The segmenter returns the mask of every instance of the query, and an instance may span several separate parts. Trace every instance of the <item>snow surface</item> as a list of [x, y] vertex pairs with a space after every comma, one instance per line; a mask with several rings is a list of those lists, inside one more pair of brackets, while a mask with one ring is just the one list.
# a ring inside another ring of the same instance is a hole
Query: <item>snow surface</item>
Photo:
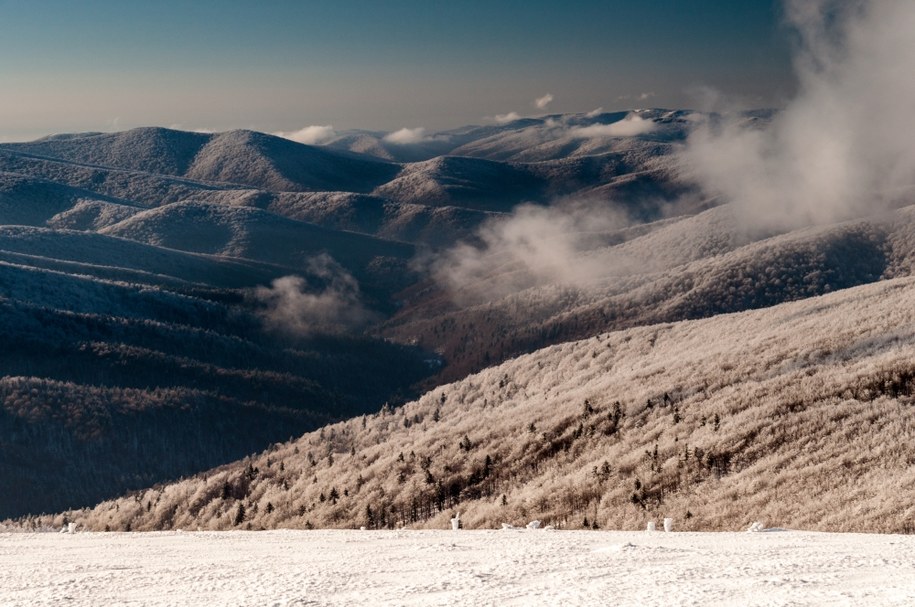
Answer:
[[809, 532], [723, 533], [561, 531], [515, 529], [495, 531], [324, 531], [109, 533], [0, 533], [0, 606], [73, 605], [551, 605], [915, 605], [915, 536], [813, 533]]

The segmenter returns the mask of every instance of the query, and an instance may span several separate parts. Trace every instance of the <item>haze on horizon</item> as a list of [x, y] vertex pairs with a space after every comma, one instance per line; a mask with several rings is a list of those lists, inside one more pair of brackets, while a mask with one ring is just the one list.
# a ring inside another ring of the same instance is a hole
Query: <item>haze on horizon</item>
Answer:
[[795, 88], [790, 62], [790, 42], [778, 0], [751, 0], [739, 3], [697, 0], [686, 7], [676, 0], [652, 0], [636, 3], [620, 0], [589, 0], [568, 8], [553, 2], [501, 0], [432, 5], [420, 0], [322, 2], [281, 0], [268, 3], [204, 0], [190, 4], [167, 0], [147, 4], [94, 0], [85, 2], [0, 0], [0, 141], [27, 140], [51, 133], [118, 130], [151, 125], [222, 131], [237, 128], [291, 132], [310, 125], [333, 125], [336, 129], [369, 128], [394, 131], [403, 128], [441, 129], [491, 120], [498, 115], [524, 115], [638, 107], [696, 107], [698, 90], [708, 86], [753, 107], [778, 106]]

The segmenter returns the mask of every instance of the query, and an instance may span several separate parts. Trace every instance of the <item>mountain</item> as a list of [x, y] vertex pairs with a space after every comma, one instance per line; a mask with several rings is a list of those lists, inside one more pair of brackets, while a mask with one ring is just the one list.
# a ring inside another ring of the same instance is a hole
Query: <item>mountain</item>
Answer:
[[233, 131], [212, 137], [198, 153], [186, 173], [188, 177], [202, 180], [242, 184], [269, 190], [298, 191], [316, 191], [339, 190], [364, 192], [391, 179], [399, 170], [399, 166], [354, 155], [346, 155], [268, 135], [249, 131]]
[[656, 109], [592, 114], [570, 114], [521, 119], [497, 129], [475, 130], [458, 136], [462, 144], [451, 150], [451, 154], [514, 162], [536, 162], [601, 155], [611, 153], [644, 151], [661, 144], [683, 140], [691, 127], [690, 117], [693, 112]]
[[[221, 528], [241, 503], [253, 525], [356, 525], [372, 511], [373, 524], [391, 525], [392, 506], [400, 522], [435, 524], [460, 502], [479, 503], [471, 522], [495, 524], [490, 497], [520, 519], [535, 510], [568, 527], [581, 515], [630, 526], [649, 508], [671, 503], [689, 508], [685, 481], [668, 470], [673, 454], [656, 403], [678, 420], [675, 448], [684, 447], [678, 471], [694, 475], [704, 501], [690, 511], [698, 524], [731, 525], [737, 515], [719, 502], [717, 476], [732, 474], [752, 443], [706, 436], [709, 420], [755, 408], [724, 387], [701, 397], [723, 379], [748, 394], [772, 379], [770, 405], [796, 414], [838, 394], [812, 386], [812, 401], [794, 386], [827, 348], [818, 335], [796, 336], [798, 317], [844, 348], [841, 363], [830, 358], [822, 376], [868, 408], [880, 380], [891, 402], [905, 404], [910, 395], [908, 369], [879, 357], [898, 354], [883, 317], [868, 317], [859, 301], [904, 303], [915, 262], [915, 207], [902, 205], [881, 215], [814, 225], [759, 228], [735, 202], [706, 195], [690, 178], [680, 154], [697, 119], [693, 112], [655, 109], [613, 113], [559, 114], [433, 133], [344, 132], [324, 145], [307, 145], [251, 131], [206, 134], [157, 129], [55, 136], [29, 143], [0, 145], [0, 332], [7, 347], [0, 363], [0, 481], [23, 489], [0, 498], [0, 517], [84, 507], [159, 484], [141, 497], [147, 515], [117, 501], [126, 518], [80, 513], [100, 528], [166, 528], [196, 518]], [[613, 499], [569, 489], [569, 497], [555, 503], [552, 470], [571, 480], [586, 463], [603, 492], [614, 477]], [[164, 497], [168, 481], [219, 477], [219, 487], [183, 484], [180, 495], [208, 495], [200, 508]], [[794, 462], [801, 435], [781, 430], [759, 448]], [[262, 502], [250, 492], [269, 476], [298, 492]], [[677, 345], [654, 355], [655, 334], [671, 334]], [[847, 317], [863, 332], [848, 343], [839, 320]], [[763, 129], [773, 114], [759, 111], [744, 118]], [[489, 418], [493, 403], [510, 401], [511, 414]], [[705, 353], [708, 343], [714, 358], [690, 357], [686, 343]], [[591, 453], [608, 453], [607, 466], [582, 459]], [[811, 469], [799, 464], [789, 470], [811, 483]], [[845, 485], [834, 489], [841, 504], [853, 498]], [[333, 498], [324, 472], [342, 480]], [[647, 473], [632, 458], [650, 450]], [[371, 498], [346, 501], [366, 485]], [[765, 376], [770, 361], [792, 361]], [[873, 466], [853, 467], [857, 479]]]
[[326, 143], [326, 147], [333, 149], [346, 151], [390, 161], [402, 163], [419, 162], [450, 153], [455, 146], [450, 137], [443, 135], [432, 136], [413, 143], [404, 144], [390, 141], [387, 133], [361, 130], [343, 132]]
[[446, 156], [410, 165], [393, 180], [377, 188], [374, 193], [400, 202], [440, 206], [450, 205], [481, 210], [506, 211], [523, 201], [541, 197], [545, 184], [523, 168], [504, 163], [464, 157]]
[[68, 520], [93, 530], [212, 529], [295, 527], [443, 527], [458, 510], [466, 528], [496, 527], [535, 519], [561, 527], [644, 528], [644, 521], [671, 515], [682, 530], [739, 529], [758, 519], [780, 527], [838, 531], [901, 532], [912, 529], [892, 495], [912, 488], [911, 461], [905, 446], [913, 440], [915, 378], [914, 281], [903, 277], [769, 308], [699, 320], [659, 324], [603, 334], [537, 351], [436, 389], [400, 408], [335, 424], [228, 465], [172, 484], [156, 486], [88, 509], [28, 521], [38, 527]]
[[86, 278], [91, 277], [124, 283], [165, 286], [182, 285], [186, 288], [208, 285], [216, 289], [241, 289], [268, 282], [282, 275], [282, 268], [247, 260], [192, 254], [101, 234], [82, 231], [16, 226], [2, 226], [0, 230], [0, 250], [6, 260], [35, 268], [70, 269], [68, 279]]
[[398, 271], [407, 277], [409, 273], [406, 263], [414, 254], [414, 248], [405, 244], [382, 240], [360, 234], [329, 229], [293, 220], [256, 208], [228, 206], [216, 203], [185, 202], [167, 205], [135, 214], [121, 222], [103, 228], [100, 233], [167, 248], [234, 258], [246, 259], [279, 265], [294, 273], [307, 266], [309, 260], [322, 253], [328, 254], [345, 268], [374, 288], [381, 289], [388, 283], [387, 291], [398, 287], [392, 272]]
[[0, 225], [28, 225], [35, 226], [44, 225], [77, 206], [85, 208], [90, 205], [112, 208], [125, 206], [118, 201], [90, 191], [42, 179], [15, 173], [0, 173]]
[[364, 191], [391, 178], [398, 170], [397, 165], [292, 142], [275, 136], [249, 131], [234, 131], [217, 134], [190, 133], [154, 127], [111, 134], [93, 134], [48, 138], [25, 144], [4, 144], [5, 149], [33, 157], [63, 160], [81, 165], [122, 169], [158, 174], [179, 176], [206, 181], [232, 183], [276, 190], [339, 190]]
[[441, 376], [450, 381], [504, 359], [561, 341], [579, 339], [601, 332], [661, 322], [705, 317], [769, 306], [897, 276], [911, 275], [913, 252], [911, 240], [915, 207], [906, 207], [886, 217], [804, 229], [773, 235], [745, 231], [728, 205], [692, 216], [596, 236], [592, 246], [560, 260], [562, 271], [537, 266], [527, 258], [499, 259], [483, 256], [473, 262], [489, 271], [462, 277], [453, 287], [431, 282], [407, 292], [408, 303], [379, 330], [385, 337], [419, 344], [442, 355], [449, 363]]
[[197, 154], [212, 139], [211, 135], [151, 127], [116, 133], [91, 133], [49, 137], [28, 143], [5, 144], [6, 149], [36, 157], [58, 159], [83, 165], [117, 168], [166, 175], [182, 175], [187, 172]]
[[[671, 157], [687, 123], [685, 113], [655, 110], [637, 114], [561, 115], [519, 120], [502, 125], [468, 127], [432, 134], [417, 143], [392, 143], [381, 133], [359, 131], [343, 135], [323, 146], [305, 145], [262, 133], [239, 131], [215, 134], [189, 133], [159, 128], [142, 128], [120, 133], [55, 136], [28, 143], [0, 144], [0, 170], [50, 182], [47, 193], [33, 195], [53, 198], [62, 217], [56, 226], [95, 230], [110, 226], [114, 217], [127, 218], [129, 210], [101, 205], [97, 200], [129, 207], [147, 208], [190, 201], [255, 207], [329, 227], [439, 248], [469, 237], [495, 213], [509, 212], [519, 203], [553, 204], [559, 198], [578, 197], [614, 205], [644, 222], [670, 214], [668, 207], [689, 187], [676, 173]], [[633, 122], [637, 118], [645, 134], [620, 136], [582, 130]], [[53, 191], [52, 185], [84, 189], [82, 200]], [[385, 153], [354, 144], [374, 140]], [[561, 147], [547, 154], [536, 151], [549, 142]], [[333, 200], [332, 208], [317, 203]], [[31, 225], [47, 225], [36, 218]]]
[[282, 192], [261, 198], [259, 203], [269, 210], [282, 216], [316, 224], [332, 229], [371, 234], [383, 239], [427, 245], [433, 244], [439, 248], [449, 246], [459, 240], [470, 240], [483, 223], [501, 217], [501, 213], [447, 205], [443, 206], [394, 202], [382, 197], [343, 192], [293, 193]]
[[263, 303], [254, 298], [255, 288], [284, 276], [285, 269], [246, 260], [186, 253], [99, 234], [41, 228], [7, 226], [0, 229], [0, 332], [6, 346], [0, 359], [0, 442], [2, 479], [18, 489], [0, 498], [0, 517], [92, 503], [109, 496], [216, 465], [336, 419], [379, 408], [384, 401], [409, 393], [411, 384], [429, 373], [426, 355], [413, 349], [352, 336], [304, 336], [276, 333], [262, 325]]

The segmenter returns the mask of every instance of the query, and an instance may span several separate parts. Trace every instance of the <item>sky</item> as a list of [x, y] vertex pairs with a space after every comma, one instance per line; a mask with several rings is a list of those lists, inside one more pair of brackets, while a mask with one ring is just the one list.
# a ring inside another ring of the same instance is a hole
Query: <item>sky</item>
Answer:
[[444, 3], [425, 0], [264, 0], [260, 1], [214, 0], [137, 2], [130, 0], [0, 0], [0, 140], [25, 140], [51, 133], [118, 130], [151, 125], [197, 130], [248, 128], [269, 132], [296, 130], [311, 125], [388, 130], [423, 127], [432, 130], [483, 123], [510, 112], [526, 115], [640, 107], [696, 107], [709, 89], [749, 107], [777, 107], [794, 92], [789, 36], [778, 0], [586, 0], [570, 3], [542, 0], [463, 0]]

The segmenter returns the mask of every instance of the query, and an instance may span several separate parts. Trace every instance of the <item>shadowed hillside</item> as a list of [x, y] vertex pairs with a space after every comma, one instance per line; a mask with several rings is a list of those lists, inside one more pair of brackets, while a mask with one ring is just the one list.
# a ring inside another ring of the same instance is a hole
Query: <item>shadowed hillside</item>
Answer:
[[[410, 385], [428, 373], [425, 355], [412, 349], [353, 336], [283, 333], [265, 322], [266, 305], [255, 297], [256, 289], [288, 273], [280, 267], [245, 260], [192, 254], [97, 234], [26, 227], [0, 227], [0, 331], [5, 345], [0, 360], [0, 450], [3, 454], [0, 480], [19, 489], [0, 498], [0, 514], [7, 516], [93, 503], [108, 496], [217, 465], [331, 421], [374, 410], [386, 401], [410, 394]], [[311, 289], [320, 288], [322, 276], [312, 276], [303, 268]]]

